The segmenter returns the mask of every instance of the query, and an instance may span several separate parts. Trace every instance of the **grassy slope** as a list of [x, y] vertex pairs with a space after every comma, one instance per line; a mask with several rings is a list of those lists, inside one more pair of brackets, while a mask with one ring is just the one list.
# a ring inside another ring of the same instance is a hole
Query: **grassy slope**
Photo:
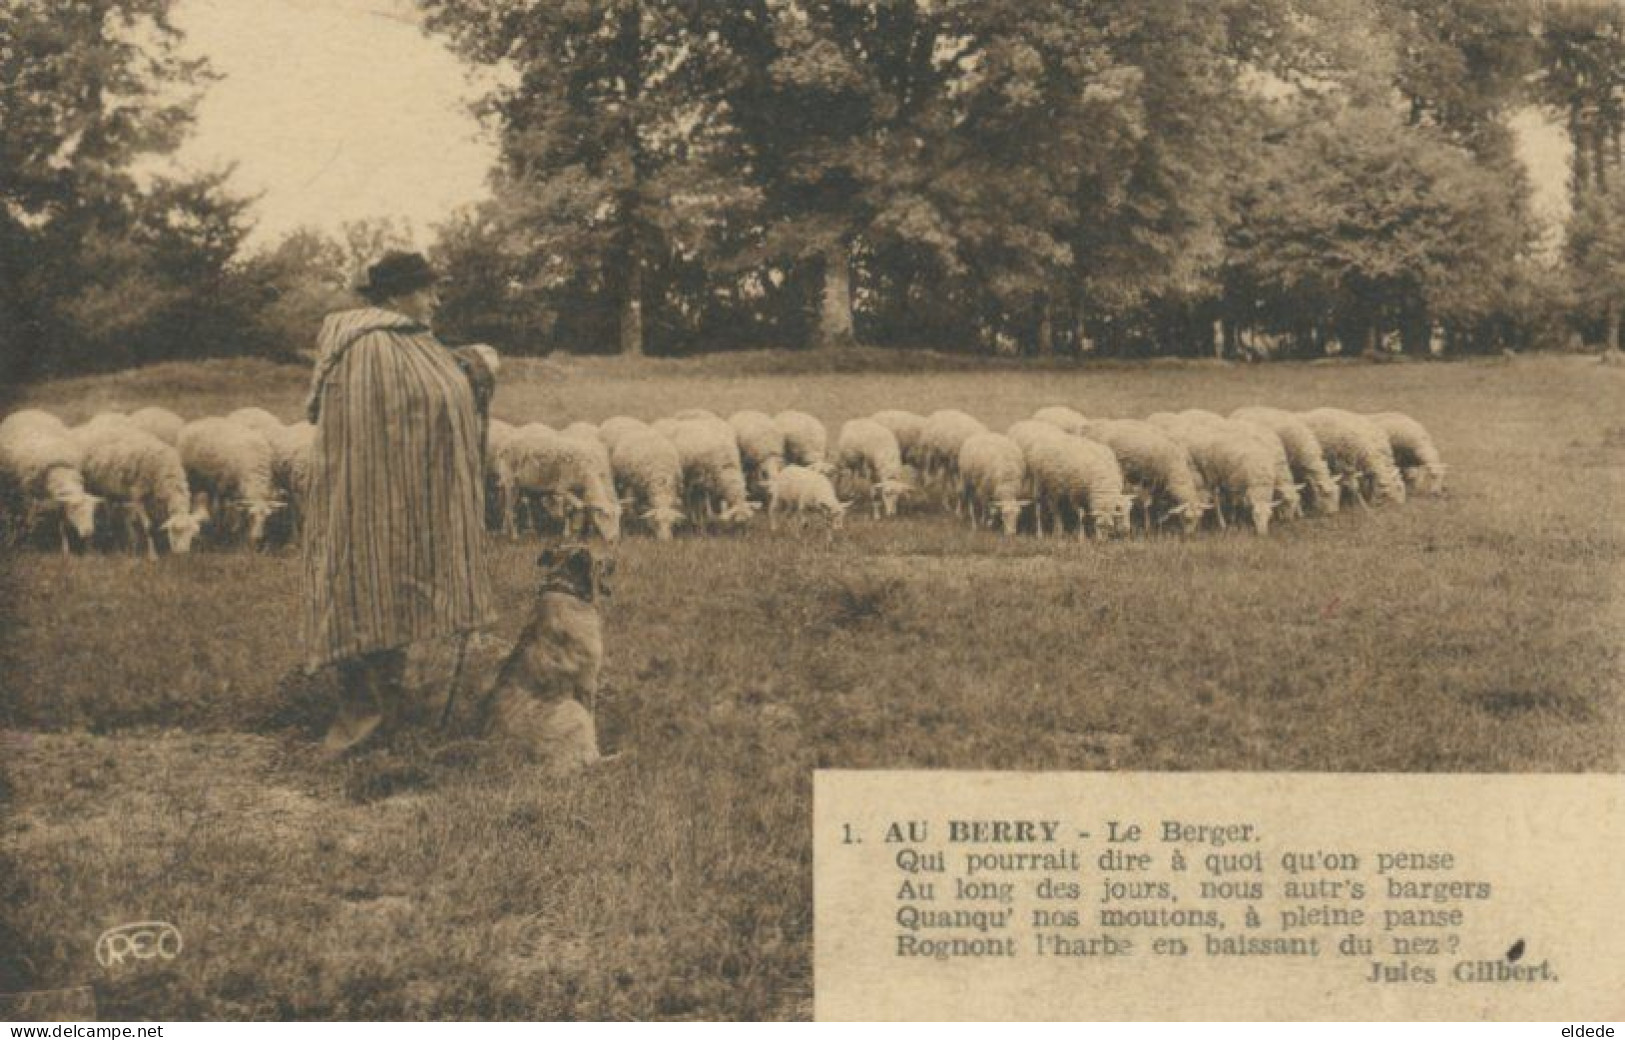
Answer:
[[[133, 1016], [788, 1016], [805, 1014], [810, 991], [809, 770], [820, 766], [1039, 769], [1617, 770], [1621, 767], [1620, 570], [1625, 453], [1620, 374], [1577, 359], [1397, 366], [920, 367], [916, 360], [854, 352], [820, 365], [803, 357], [511, 365], [496, 413], [554, 423], [698, 407], [806, 408], [831, 424], [882, 407], [962, 407], [998, 426], [1058, 401], [1101, 415], [1260, 403], [1407, 410], [1430, 426], [1453, 468], [1451, 497], [1281, 527], [1266, 540], [1235, 536], [1091, 546], [974, 534], [937, 515], [853, 528], [837, 541], [754, 530], [741, 538], [625, 543], [608, 625], [604, 738], [628, 756], [567, 790], [540, 788], [489, 763], [437, 761], [407, 750], [333, 767], [313, 762], [287, 677], [297, 660], [298, 579], [291, 556], [205, 553], [151, 567], [121, 558], [12, 561], [17, 620], [0, 650], [0, 722], [11, 727], [18, 821], [0, 845], [31, 887], [14, 912], [34, 986], [94, 980], [105, 1010]], [[70, 415], [157, 402], [194, 416], [256, 402], [292, 419], [307, 378], [303, 370], [230, 363], [159, 368], [38, 388], [31, 401]], [[88, 954], [101, 927], [152, 915], [177, 922], [188, 950], [173, 967], [115, 977], [96, 970]], [[492, 550], [508, 637], [524, 611], [532, 546], [498, 545]]]

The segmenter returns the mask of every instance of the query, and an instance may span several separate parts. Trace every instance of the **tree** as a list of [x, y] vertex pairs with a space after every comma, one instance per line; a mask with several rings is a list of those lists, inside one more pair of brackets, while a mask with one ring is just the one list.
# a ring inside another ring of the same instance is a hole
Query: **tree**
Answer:
[[1602, 321], [1606, 350], [1612, 353], [1620, 350], [1622, 320], [1625, 320], [1625, 187], [1617, 186], [1611, 191], [1590, 190], [1580, 195], [1568, 226], [1567, 253], [1576, 283], [1576, 290], [1582, 307]]
[[211, 78], [206, 65], [179, 55], [180, 33], [168, 22], [169, 0], [100, 0], [44, 5], [24, 0], [0, 0], [0, 350], [5, 356], [5, 376], [14, 379], [74, 367], [127, 363], [159, 355], [167, 336], [220, 333], [224, 267], [244, 234], [244, 203], [225, 192], [223, 172], [183, 182], [160, 179], [144, 184], [131, 172], [138, 160], [174, 150], [190, 127], [198, 92]]
[[1607, 191], [1625, 157], [1621, 143], [1625, 133], [1625, 8], [1600, 0], [1545, 0], [1540, 34], [1543, 44], [1541, 88], [1545, 101], [1563, 113], [1574, 152], [1571, 189], [1576, 195], [1592, 189]]
[[678, 257], [696, 253], [721, 226], [723, 214], [750, 201], [730, 166], [729, 126], [719, 106], [715, 80], [729, 65], [712, 30], [726, 8], [677, 0], [573, 0], [542, 5], [509, 0], [423, 0], [431, 28], [446, 33], [464, 54], [479, 62], [511, 62], [520, 73], [519, 84], [492, 97], [487, 110], [501, 131], [502, 165], [494, 186], [503, 228], [519, 241], [512, 251], [533, 258], [525, 277], [532, 288], [613, 299], [618, 311], [618, 343], [623, 354], [643, 352], [649, 275]]

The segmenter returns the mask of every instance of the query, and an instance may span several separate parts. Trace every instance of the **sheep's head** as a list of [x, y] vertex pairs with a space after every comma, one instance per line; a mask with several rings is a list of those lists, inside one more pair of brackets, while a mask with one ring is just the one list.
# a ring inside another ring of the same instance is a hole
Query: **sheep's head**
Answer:
[[838, 501], [831, 503], [827, 503], [822, 507], [830, 519], [831, 529], [843, 529], [845, 514], [853, 502], [849, 500], [844, 502]]
[[1023, 510], [1032, 503], [1030, 499], [1011, 498], [992, 501], [989, 508], [990, 523], [994, 515], [998, 518], [1003, 534], [1010, 536], [1017, 534], [1020, 516]]
[[1248, 493], [1248, 508], [1256, 533], [1260, 535], [1267, 534], [1276, 503], [1272, 489], [1262, 489]]
[[105, 501], [102, 497], [82, 492], [69, 498], [64, 504], [64, 516], [77, 535], [82, 539], [89, 539], [94, 535], [96, 510]]
[[264, 500], [239, 500], [233, 505], [243, 513], [248, 529], [248, 543], [257, 547], [263, 539], [266, 522], [272, 514], [284, 508], [284, 503]]
[[190, 512], [178, 513], [166, 519], [160, 526], [160, 530], [164, 532], [168, 540], [170, 551], [177, 554], [186, 554], [208, 516], [207, 512], [201, 509]]
[[760, 507], [758, 503], [743, 501], [727, 507], [721, 513], [719, 518], [722, 522], [741, 524], [748, 523]]
[[1198, 500], [1185, 502], [1172, 507], [1164, 513], [1159, 522], [1166, 523], [1173, 520], [1178, 520], [1185, 534], [1193, 534], [1197, 530], [1203, 514], [1211, 507], [1211, 503]]
[[681, 511], [669, 506], [658, 506], [645, 511], [641, 518], [653, 528], [657, 540], [665, 541], [673, 539], [673, 530], [676, 525], [686, 521], [686, 517]]
[[1107, 498], [1105, 505], [1109, 531], [1113, 536], [1126, 536], [1131, 533], [1131, 516], [1135, 498], [1130, 494], [1118, 494]]
[[607, 542], [617, 542], [620, 536], [621, 512], [619, 507], [613, 505], [593, 504], [585, 508], [594, 528]]
[[1316, 510], [1320, 515], [1331, 515], [1338, 512], [1340, 504], [1340, 489], [1337, 481], [1329, 475], [1322, 477], [1314, 477], [1311, 482]]
[[913, 490], [912, 486], [903, 481], [889, 478], [878, 482], [873, 485], [873, 493], [880, 503], [885, 516], [892, 517], [896, 515], [898, 502], [901, 497]]

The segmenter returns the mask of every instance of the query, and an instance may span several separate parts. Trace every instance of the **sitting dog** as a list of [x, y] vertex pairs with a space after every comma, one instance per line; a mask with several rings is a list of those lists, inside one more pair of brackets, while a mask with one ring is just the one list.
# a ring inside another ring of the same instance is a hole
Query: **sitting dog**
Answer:
[[614, 560], [596, 558], [591, 550], [580, 545], [543, 550], [536, 563], [544, 570], [531, 616], [483, 703], [485, 734], [509, 745], [543, 766], [550, 775], [563, 776], [600, 760], [593, 714], [603, 651], [597, 599], [610, 595], [606, 580], [613, 572]]

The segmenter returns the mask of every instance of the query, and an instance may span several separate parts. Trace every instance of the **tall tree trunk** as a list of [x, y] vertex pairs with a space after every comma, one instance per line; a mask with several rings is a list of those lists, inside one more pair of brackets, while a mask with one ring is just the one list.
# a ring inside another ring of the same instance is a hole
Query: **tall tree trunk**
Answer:
[[628, 250], [619, 327], [619, 346], [621, 355], [640, 356], [644, 353], [643, 307], [643, 271], [641, 259], [636, 250]]
[[1606, 349], [1611, 352], [1618, 352], [1621, 348], [1621, 333], [1622, 317], [1625, 317], [1625, 302], [1615, 298], [1607, 305], [1606, 328]]
[[846, 346], [855, 343], [850, 278], [850, 260], [845, 245], [837, 240], [824, 250], [824, 283], [817, 343], [818, 347]]
[[1047, 297], [1041, 305], [1037, 336], [1037, 350], [1039, 355], [1046, 357], [1053, 356], [1055, 352], [1054, 325], [1051, 305]]

